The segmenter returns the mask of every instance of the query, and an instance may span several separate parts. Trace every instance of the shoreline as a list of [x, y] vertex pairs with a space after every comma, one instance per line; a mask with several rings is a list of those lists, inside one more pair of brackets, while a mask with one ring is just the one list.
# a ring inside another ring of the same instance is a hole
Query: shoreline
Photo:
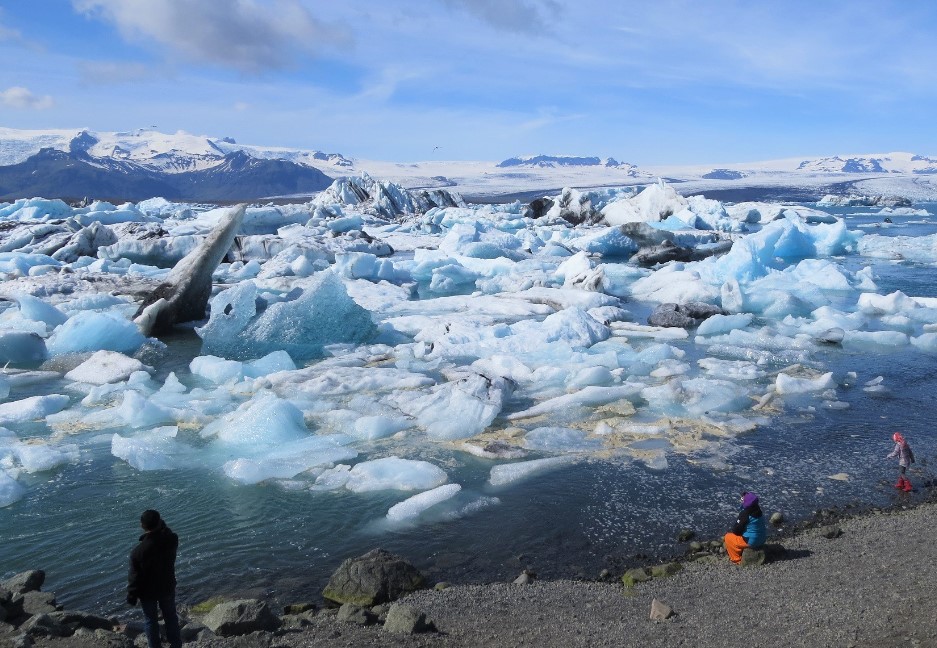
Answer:
[[[323, 645], [384, 646], [623, 646], [723, 646], [740, 634], [755, 645], [788, 646], [937, 646], [937, 618], [932, 612], [937, 600], [932, 584], [937, 576], [937, 490], [927, 481], [910, 498], [897, 494], [891, 506], [819, 511], [810, 519], [800, 520], [769, 536], [769, 544], [780, 543], [787, 552], [764, 566], [742, 567], [730, 564], [722, 552], [702, 562], [683, 556], [679, 573], [624, 587], [617, 572], [605, 580], [535, 580], [525, 585], [506, 582], [454, 585], [441, 590], [425, 589], [406, 596], [399, 602], [423, 610], [438, 631], [411, 635], [392, 635], [379, 625], [363, 626], [340, 620], [336, 607], [303, 615], [302, 623], [276, 633], [262, 632], [239, 638], [204, 637], [191, 645], [208, 646], [309, 647]], [[77, 635], [67, 638], [35, 637], [33, 645], [81, 648], [102, 645], [100, 637]], [[673, 608], [675, 615], [664, 622], [648, 619], [654, 598]], [[139, 622], [139, 609], [127, 610], [120, 620]], [[830, 524], [843, 531], [831, 539], [823, 535]], [[2, 634], [0, 646], [12, 645], [13, 634]]]

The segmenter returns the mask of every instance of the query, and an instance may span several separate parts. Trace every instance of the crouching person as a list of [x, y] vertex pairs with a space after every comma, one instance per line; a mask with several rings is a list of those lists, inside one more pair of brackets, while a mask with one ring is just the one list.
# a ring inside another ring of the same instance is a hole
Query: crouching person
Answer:
[[744, 492], [741, 498], [741, 511], [731, 531], [724, 536], [724, 544], [731, 561], [737, 564], [741, 562], [743, 550], [748, 547], [756, 548], [764, 545], [766, 538], [766, 527], [763, 514], [759, 504], [759, 498], [754, 492]]

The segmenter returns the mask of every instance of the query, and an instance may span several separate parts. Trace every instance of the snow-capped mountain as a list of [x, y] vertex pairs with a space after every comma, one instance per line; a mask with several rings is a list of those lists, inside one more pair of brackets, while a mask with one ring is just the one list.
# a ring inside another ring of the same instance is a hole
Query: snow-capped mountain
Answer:
[[578, 167], [582, 168], [587, 167], [612, 168], [622, 170], [627, 177], [643, 177], [650, 178], [650, 175], [641, 171], [633, 164], [619, 161], [613, 158], [601, 158], [593, 156], [542, 155], [521, 156], [509, 158], [500, 162], [496, 166], [500, 168], [537, 168], [544, 169], [549, 168]]
[[280, 195], [316, 192], [330, 185], [333, 179], [324, 170], [338, 176], [352, 163], [340, 155], [311, 151], [276, 149], [239, 145], [230, 138], [217, 139], [180, 132], [170, 135], [151, 130], [112, 133], [81, 130], [28, 131], [0, 128], [0, 199], [35, 196], [70, 198], [95, 197], [124, 200], [138, 200], [156, 196], [179, 200], [202, 201], [226, 201], [251, 200]]
[[846, 156], [834, 156], [802, 161], [796, 169], [809, 172], [840, 173], [894, 173], [937, 174], [937, 159], [915, 154], [899, 153]]
[[126, 132], [101, 132], [84, 129], [38, 131], [12, 129], [0, 127], [0, 166], [19, 164], [46, 147], [64, 152], [82, 152], [92, 158], [130, 161], [155, 171], [174, 173], [200, 170], [219, 165], [228, 154], [240, 151], [255, 159], [279, 159], [329, 172], [336, 168], [350, 167], [353, 163], [340, 154], [317, 151], [246, 145], [239, 144], [232, 138], [194, 135], [181, 131], [170, 135], [149, 128]]
[[435, 160], [404, 162], [349, 159], [337, 153], [239, 144], [231, 138], [201, 136], [180, 132], [168, 135], [149, 128], [128, 132], [98, 132], [82, 129], [35, 131], [0, 128], [0, 200], [30, 196], [135, 200], [158, 196], [169, 199], [208, 202], [255, 200], [279, 196], [309, 196], [328, 187], [333, 179], [358, 176], [362, 173], [410, 189], [452, 188], [470, 200], [505, 200], [569, 188], [611, 187], [646, 184], [661, 176], [678, 184], [680, 194], [702, 193], [726, 200], [747, 200], [760, 196], [774, 199], [817, 200], [828, 194], [892, 194], [916, 200], [937, 199], [937, 158], [902, 152], [787, 159], [714, 165], [640, 167], [611, 158], [545, 154], [514, 157], [499, 161], [453, 161]]

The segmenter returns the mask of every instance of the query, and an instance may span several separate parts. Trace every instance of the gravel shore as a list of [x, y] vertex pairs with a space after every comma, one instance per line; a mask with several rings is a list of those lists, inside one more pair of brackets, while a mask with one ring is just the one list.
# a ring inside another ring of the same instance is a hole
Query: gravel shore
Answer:
[[[618, 581], [608, 584], [565, 581], [454, 587], [440, 591], [426, 590], [409, 596], [405, 601], [424, 610], [437, 626], [440, 633], [403, 637], [389, 635], [378, 627], [363, 628], [344, 625], [322, 616], [303, 633], [280, 638], [278, 645], [302, 647], [323, 646], [589, 646], [664, 646], [723, 647], [731, 645], [760, 646], [849, 646], [879, 648], [898, 646], [937, 647], [937, 541], [937, 504], [927, 503], [914, 508], [867, 514], [838, 523], [844, 534], [834, 539], [824, 538], [816, 528], [782, 540], [789, 557], [760, 567], [738, 567], [725, 560], [712, 564], [689, 563], [683, 571], [669, 578], [652, 580], [627, 591]], [[654, 597], [672, 607], [676, 615], [661, 623], [648, 618]]]
[[[609, 583], [562, 581], [451, 587], [440, 591], [426, 590], [410, 595], [403, 602], [422, 609], [438, 628], [438, 632], [415, 635], [392, 635], [379, 626], [365, 627], [339, 622], [333, 611], [319, 612], [302, 631], [278, 635], [260, 634], [237, 638], [204, 640], [192, 645], [211, 647], [416, 646], [528, 646], [568, 648], [572, 646], [665, 646], [722, 647], [731, 645], [887, 648], [901, 646], [937, 647], [937, 541], [937, 504], [930, 502], [914, 507], [869, 513], [837, 523], [843, 535], [828, 540], [818, 527], [781, 539], [787, 552], [784, 558], [759, 567], [738, 567], [723, 558], [713, 563], [687, 563], [681, 573], [624, 588], [617, 578]], [[38, 638], [34, 645], [78, 648], [93, 645], [74, 637], [67, 639]], [[666, 621], [649, 620], [651, 602], [655, 598], [671, 606], [675, 614]]]

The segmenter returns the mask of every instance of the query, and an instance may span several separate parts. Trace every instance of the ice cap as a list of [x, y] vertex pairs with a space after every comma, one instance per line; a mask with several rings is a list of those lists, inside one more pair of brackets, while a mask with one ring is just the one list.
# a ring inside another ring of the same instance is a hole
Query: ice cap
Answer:
[[744, 492], [742, 498], [743, 508], [747, 508], [752, 505], [758, 502], [759, 498], [757, 494], [750, 492]]

